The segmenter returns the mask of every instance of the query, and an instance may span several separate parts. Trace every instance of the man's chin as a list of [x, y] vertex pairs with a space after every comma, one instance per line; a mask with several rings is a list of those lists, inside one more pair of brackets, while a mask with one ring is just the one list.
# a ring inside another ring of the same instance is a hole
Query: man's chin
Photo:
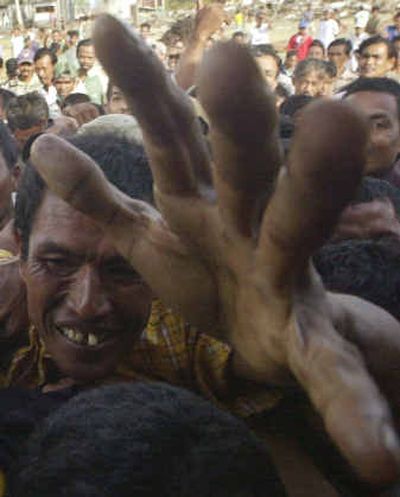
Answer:
[[54, 332], [51, 337], [47, 336], [45, 340], [46, 351], [49, 353], [60, 372], [67, 377], [71, 378], [78, 383], [88, 383], [100, 381], [104, 379], [113, 373], [126, 352], [129, 345], [126, 340], [122, 342], [121, 337], [108, 340], [95, 347], [86, 345], [80, 345], [73, 343], [67, 338], [60, 333]]

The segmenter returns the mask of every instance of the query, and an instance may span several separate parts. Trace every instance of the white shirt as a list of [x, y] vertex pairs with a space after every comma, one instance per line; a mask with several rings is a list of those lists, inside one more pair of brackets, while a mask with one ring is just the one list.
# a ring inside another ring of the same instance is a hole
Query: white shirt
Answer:
[[255, 46], [256, 45], [269, 44], [270, 42], [269, 32], [269, 28], [267, 24], [264, 24], [259, 27], [254, 27], [251, 32], [251, 45]]
[[361, 28], [365, 28], [368, 22], [370, 14], [369, 13], [367, 10], [359, 10], [355, 15], [355, 24], [356, 26]]
[[326, 49], [331, 42], [335, 39], [339, 32], [339, 26], [337, 22], [333, 19], [329, 19], [325, 20], [321, 20], [320, 23], [319, 34], [318, 38], [324, 45]]
[[366, 32], [362, 32], [359, 36], [354, 35], [351, 39], [353, 51], [359, 50], [358, 49], [363, 41], [368, 38], [369, 38], [369, 36]]
[[24, 46], [24, 37], [21, 35], [17, 36], [15, 36], [11, 37], [11, 40], [13, 55], [14, 58], [17, 58], [21, 51], [23, 50]]
[[61, 110], [58, 104], [57, 100], [58, 96], [56, 88], [54, 86], [50, 86], [47, 91], [43, 86], [39, 93], [46, 99], [47, 104], [49, 108], [49, 116], [51, 119], [55, 119], [61, 116]]

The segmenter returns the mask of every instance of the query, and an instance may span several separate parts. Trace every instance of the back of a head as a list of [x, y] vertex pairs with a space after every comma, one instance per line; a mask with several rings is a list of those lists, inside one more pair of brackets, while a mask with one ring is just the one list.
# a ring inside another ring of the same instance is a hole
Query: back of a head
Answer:
[[63, 107], [68, 107], [66, 106], [73, 105], [83, 103], [90, 103], [91, 101], [90, 97], [86, 94], [80, 93], [76, 92], [78, 93], [72, 93], [68, 95], [65, 99], [63, 103]]
[[7, 109], [7, 119], [9, 127], [13, 132], [17, 129], [28, 129], [38, 125], [47, 124], [49, 117], [49, 109], [46, 101], [43, 96], [36, 92], [32, 92], [24, 95], [18, 96], [10, 100]]
[[292, 95], [284, 102], [282, 104], [279, 110], [280, 114], [288, 116], [292, 118], [294, 117], [296, 113], [303, 109], [303, 108], [314, 100], [314, 97], [306, 95]]
[[326, 288], [330, 291], [348, 294], [364, 299], [381, 307], [393, 315], [396, 319], [400, 319], [400, 243], [392, 237], [383, 237], [379, 239], [349, 239], [334, 243], [329, 243], [322, 247], [314, 257], [314, 264], [322, 279]]
[[99, 131], [98, 133], [90, 134], [83, 133], [70, 138], [69, 142], [92, 158], [100, 167], [109, 181], [121, 191], [132, 198], [141, 200], [151, 203], [153, 202], [153, 181], [147, 158], [143, 146], [125, 137], [116, 135], [113, 131]]
[[[400, 319], [400, 244], [396, 239], [387, 236], [382, 238], [354, 239], [326, 243], [314, 256], [314, 263], [327, 289], [331, 291], [350, 294], [369, 301], [381, 307], [398, 319]], [[391, 201], [398, 216], [400, 215], [400, 190], [384, 180], [368, 177], [363, 178], [353, 203], [357, 204], [370, 202], [374, 200], [387, 199]]]
[[12, 497], [111, 497], [282, 497], [286, 494], [264, 448], [243, 423], [189, 392], [164, 384], [120, 384], [84, 393], [71, 401], [51, 416], [30, 440], [11, 481]]
[[400, 189], [383, 179], [365, 176], [363, 179], [357, 191], [353, 204], [367, 203], [376, 200], [381, 200], [386, 199], [391, 202], [398, 217], [400, 217]]
[[6, 68], [7, 75], [9, 78], [16, 77], [18, 72], [18, 60], [15, 58], [9, 58], [11, 59], [7, 59], [5, 64]]

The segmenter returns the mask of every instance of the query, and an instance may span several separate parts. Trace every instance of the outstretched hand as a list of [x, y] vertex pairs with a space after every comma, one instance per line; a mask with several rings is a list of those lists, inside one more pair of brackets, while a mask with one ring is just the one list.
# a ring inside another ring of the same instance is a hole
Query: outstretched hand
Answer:
[[246, 49], [235, 44], [219, 44], [207, 54], [198, 77], [200, 101], [210, 117], [212, 161], [189, 101], [165, 73], [157, 59], [140, 39], [116, 19], [108, 15], [98, 18], [94, 34], [97, 55], [113, 81], [125, 94], [143, 130], [145, 145], [153, 173], [158, 210], [128, 198], [111, 186], [97, 167], [89, 158], [57, 137], [43, 136], [36, 141], [32, 150], [32, 161], [51, 189], [77, 209], [92, 217], [113, 240], [118, 249], [142, 275], [160, 298], [180, 311], [189, 321], [229, 342], [234, 350], [234, 366], [238, 374], [259, 382], [282, 384], [296, 380], [305, 390], [324, 421], [326, 429], [361, 478], [374, 483], [389, 483], [398, 477], [400, 448], [385, 393], [395, 409], [400, 404], [396, 396], [399, 384], [400, 325], [381, 309], [352, 297], [329, 295], [324, 289], [310, 262], [310, 257], [332, 233], [342, 210], [353, 197], [363, 172], [367, 134], [365, 122], [347, 103], [324, 101], [311, 105], [304, 111], [302, 126], [295, 138], [288, 164], [281, 168], [274, 102], [251, 56]]

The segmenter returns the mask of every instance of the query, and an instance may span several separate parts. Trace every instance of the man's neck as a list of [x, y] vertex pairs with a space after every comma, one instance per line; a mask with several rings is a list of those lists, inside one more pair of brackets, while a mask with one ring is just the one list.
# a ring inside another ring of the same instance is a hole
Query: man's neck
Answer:
[[90, 71], [80, 68], [79, 71], [79, 78], [81, 81], [85, 81], [88, 76], [88, 72]]

